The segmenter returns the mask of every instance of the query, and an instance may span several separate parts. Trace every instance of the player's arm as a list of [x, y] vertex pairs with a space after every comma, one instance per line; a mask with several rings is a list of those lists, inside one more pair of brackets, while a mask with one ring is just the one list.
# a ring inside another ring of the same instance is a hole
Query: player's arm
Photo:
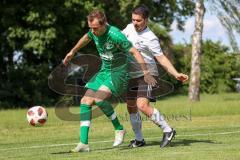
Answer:
[[149, 49], [160, 64], [164, 67], [166, 71], [172, 75], [178, 80], [179, 80], [183, 82], [188, 80], [188, 76], [184, 74], [180, 73], [178, 73], [178, 72], [171, 63], [165, 55], [164, 55], [160, 46], [159, 40], [156, 38], [154, 38], [150, 40], [148, 44], [149, 48]]
[[152, 77], [148, 69], [144, 60], [142, 56], [138, 51], [136, 48], [132, 47], [133, 48], [130, 48], [129, 52], [131, 53], [140, 65], [142, 70], [144, 74], [144, 80], [150, 85], [154, 85], [152, 86], [156, 85], [157, 81]]
[[145, 82], [146, 82], [150, 85], [155, 86], [157, 82], [154, 78], [150, 73], [147, 67], [143, 57], [142, 56], [136, 48], [132, 47], [132, 45], [122, 33], [120, 32], [121, 34], [118, 36], [116, 41], [117, 41], [119, 45], [120, 43], [120, 49], [125, 51], [126, 52], [130, 52], [134, 57], [140, 65], [141, 68], [144, 74], [144, 78]]
[[71, 49], [69, 53], [68, 52], [63, 61], [64, 66], [65, 65], [69, 64], [68, 63], [72, 58], [77, 51], [88, 44], [91, 40], [91, 38], [87, 35], [89, 34], [86, 34], [82, 37], [81, 37], [77, 44]]
[[174, 67], [165, 55], [161, 54], [163, 55], [155, 56], [155, 57], [160, 64], [164, 67], [166, 71], [175, 77], [176, 79], [181, 81], [184, 82], [188, 80], [188, 76], [182, 73], [179, 73]]

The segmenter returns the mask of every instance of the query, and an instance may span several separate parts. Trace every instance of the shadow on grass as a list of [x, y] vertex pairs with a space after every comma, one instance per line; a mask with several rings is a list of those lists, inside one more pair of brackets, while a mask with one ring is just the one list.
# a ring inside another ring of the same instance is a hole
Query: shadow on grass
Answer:
[[[191, 146], [191, 144], [196, 143], [202, 143], [215, 144], [217, 143], [211, 140], [194, 140], [190, 139], [192, 140], [184, 139], [179, 139], [177, 140], [178, 141], [174, 140], [166, 147], [176, 147], [187, 146]], [[124, 146], [115, 147], [117, 148], [111, 147], [107, 147], [97, 148], [89, 151], [92, 152], [97, 152], [106, 151], [117, 150], [121, 150], [138, 149], [136, 148], [131, 148], [127, 146], [123, 145]], [[160, 145], [160, 141], [147, 141], [145, 146], [143, 147], [139, 147], [141, 148], [154, 146], [158, 146]], [[76, 153], [72, 153], [68, 151], [63, 151], [59, 152], [55, 152], [50, 154], [78, 154]], [[90, 153], [88, 152], [82, 152], [85, 153]]]
[[73, 154], [69, 151], [59, 151], [61, 152], [56, 152], [50, 153], [54, 155], [57, 154], [55, 155], [60, 154]]
[[190, 139], [192, 140], [185, 139], [181, 139], [177, 141], [174, 141], [169, 145], [174, 147], [183, 146], [191, 146], [191, 144], [196, 143], [206, 143], [211, 144], [215, 144], [217, 143], [211, 140], [194, 140]]
[[[187, 146], [191, 146], [191, 144], [196, 143], [202, 143], [215, 144], [217, 143], [211, 140], [194, 140], [190, 139], [192, 140], [184, 139], [178, 139], [180, 140], [175, 141], [177, 140], [173, 140], [167, 147], [174, 147]], [[160, 143], [162, 142], [158, 141], [146, 141], [146, 145], [143, 147], [159, 146], [160, 146]], [[121, 150], [130, 149], [129, 147], [122, 147]], [[134, 147], [133, 149], [135, 149]]]
[[[129, 147], [124, 146], [121, 146], [117, 147], [113, 148], [115, 147], [106, 147], [91, 149], [90, 152], [94, 152], [105, 151], [109, 151], [118, 149], [123, 150], [121, 149], [128, 148], [129, 150]], [[86, 153], [90, 153], [88, 152], [81, 152], [73, 153], [69, 151], [62, 151], [58, 152], [50, 153], [52, 154], [57, 154], [55, 155], [60, 154], [71, 154]]]
[[[211, 140], [196, 140], [190, 139], [192, 140], [184, 139], [177, 139], [179, 140], [174, 140], [168, 145], [171, 147], [187, 146], [191, 146], [191, 144], [196, 143], [205, 143], [213, 144], [217, 143]], [[147, 146], [151, 146], [160, 145], [160, 141], [147, 141], [146, 147]]]

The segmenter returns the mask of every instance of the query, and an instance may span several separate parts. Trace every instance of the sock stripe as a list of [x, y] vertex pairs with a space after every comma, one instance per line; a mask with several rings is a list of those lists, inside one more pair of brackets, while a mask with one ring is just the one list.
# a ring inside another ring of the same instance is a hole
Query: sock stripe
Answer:
[[88, 121], [80, 121], [80, 126], [82, 127], [83, 126], [90, 127], [90, 123], [92, 122]]
[[107, 117], [111, 120], [117, 119], [115, 118], [117, 117], [115, 111], [111, 116]]
[[100, 107], [104, 114], [111, 120], [113, 125], [116, 131], [117, 130], [122, 130], [123, 128], [123, 127], [120, 123], [115, 112], [114, 111], [114, 110], [110, 102], [106, 101], [100, 101], [102, 102], [97, 102], [96, 105]]

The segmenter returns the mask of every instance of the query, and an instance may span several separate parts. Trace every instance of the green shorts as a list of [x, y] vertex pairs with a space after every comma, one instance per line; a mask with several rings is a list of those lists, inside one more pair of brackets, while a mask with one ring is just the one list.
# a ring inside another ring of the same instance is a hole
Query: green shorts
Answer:
[[109, 88], [113, 95], [116, 96], [120, 96], [126, 92], [127, 91], [128, 81], [129, 78], [127, 70], [125, 68], [127, 67], [120, 67], [117, 69], [111, 70], [111, 71], [103, 69], [102, 69], [87, 83], [85, 87], [94, 91], [96, 91], [103, 85]]

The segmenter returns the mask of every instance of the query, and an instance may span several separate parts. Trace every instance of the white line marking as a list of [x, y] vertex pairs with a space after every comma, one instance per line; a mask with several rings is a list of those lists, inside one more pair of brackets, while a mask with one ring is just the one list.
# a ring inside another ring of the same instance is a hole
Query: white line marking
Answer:
[[[33, 149], [42, 148], [55, 147], [66, 146], [75, 145], [78, 143], [71, 143], [67, 144], [56, 144], [48, 145], [32, 146], [26, 147], [10, 148], [0, 149], [0, 151], [16, 150], [27, 149]], [[186, 135], [176, 135], [176, 137], [187, 137], [202, 136], [219, 135], [226, 135], [231, 134], [240, 133], [240, 131], [235, 131], [231, 132], [226, 132], [210, 133], [201, 133]], [[90, 142], [90, 144], [99, 143], [106, 143], [113, 142], [113, 140], [105, 140], [107, 141], [102, 141]], [[146, 139], [150, 139], [148, 140], [154, 139], [158, 139], [161, 137], [151, 137], [149, 138], [144, 138]]]

